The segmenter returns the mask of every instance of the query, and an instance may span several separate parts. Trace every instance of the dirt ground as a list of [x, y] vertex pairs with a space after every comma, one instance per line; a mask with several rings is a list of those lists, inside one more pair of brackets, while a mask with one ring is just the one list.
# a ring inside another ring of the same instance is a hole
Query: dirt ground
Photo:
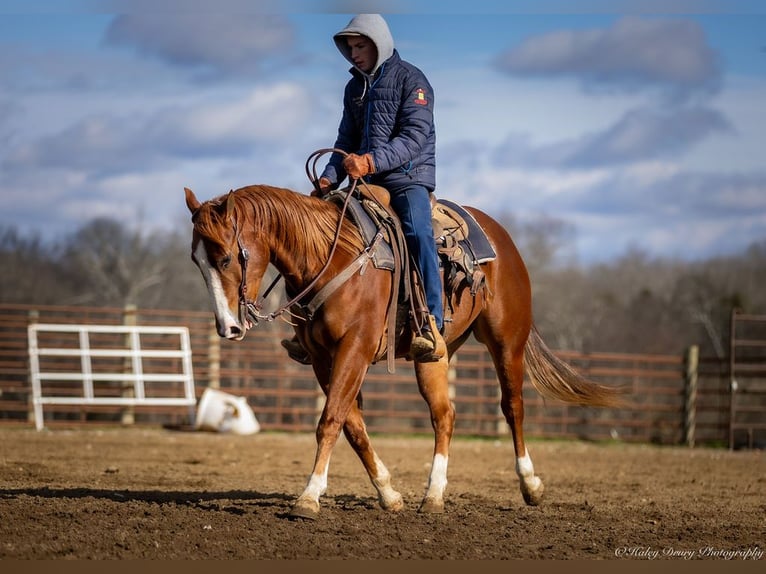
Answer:
[[374, 437], [375, 446], [405, 498], [406, 510], [393, 514], [382, 511], [359, 461], [342, 438], [336, 449], [320, 517], [315, 522], [287, 519], [291, 503], [304, 487], [314, 457], [314, 436], [265, 433], [248, 436], [173, 431], [162, 429], [57, 430], [40, 432], [11, 428], [0, 431], [0, 559], [633, 559], [763, 559], [766, 546], [766, 457], [763, 452], [675, 448], [637, 445], [534, 441], [529, 444], [530, 453], [546, 488], [546, 499], [540, 507], [525, 507], [518, 489], [511, 440], [453, 440], [445, 514], [423, 515], [416, 513], [430, 466], [431, 439]]

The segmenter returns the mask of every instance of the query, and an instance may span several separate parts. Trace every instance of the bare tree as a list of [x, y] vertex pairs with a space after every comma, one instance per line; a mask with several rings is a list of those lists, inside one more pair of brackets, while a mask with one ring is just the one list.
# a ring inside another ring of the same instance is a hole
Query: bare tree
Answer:
[[60, 276], [60, 269], [55, 257], [52, 257], [52, 248], [44, 243], [38, 235], [23, 236], [14, 228], [0, 229], [0, 267], [3, 271], [0, 283], [0, 301], [8, 303], [23, 303], [34, 301], [45, 304], [55, 304], [62, 296], [66, 296], [65, 288], [58, 280]]
[[92, 221], [66, 241], [62, 256], [67, 260], [67, 276], [76, 290], [67, 302], [73, 304], [101, 304], [116, 305], [137, 304], [142, 294], [163, 281], [168, 260], [156, 248], [163, 241], [156, 237], [143, 235], [138, 231], [130, 231], [119, 221], [109, 218], [100, 218]]

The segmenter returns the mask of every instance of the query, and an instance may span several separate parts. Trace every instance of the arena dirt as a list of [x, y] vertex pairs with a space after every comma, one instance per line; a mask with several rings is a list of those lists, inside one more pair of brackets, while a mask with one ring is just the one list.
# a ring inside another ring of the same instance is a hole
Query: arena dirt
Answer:
[[528, 444], [535, 466], [546, 487], [546, 499], [540, 507], [525, 507], [518, 489], [511, 440], [453, 440], [445, 514], [424, 516], [416, 513], [430, 464], [431, 439], [374, 437], [374, 443], [405, 499], [406, 510], [392, 515], [379, 509], [373, 489], [350, 447], [341, 438], [331, 463], [329, 485], [318, 521], [293, 521], [287, 517], [292, 502], [304, 487], [314, 457], [314, 438], [310, 435], [260, 433], [249, 437], [156, 429], [62, 430], [44, 431], [12, 428], [0, 430], [0, 559], [570, 559], [727, 558], [762, 557], [766, 544], [766, 461], [763, 452], [615, 444], [534, 441]]

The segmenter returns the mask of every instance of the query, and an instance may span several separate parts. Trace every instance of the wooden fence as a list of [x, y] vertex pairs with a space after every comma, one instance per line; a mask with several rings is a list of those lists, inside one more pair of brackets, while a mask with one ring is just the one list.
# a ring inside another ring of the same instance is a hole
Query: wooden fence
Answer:
[[729, 449], [743, 443], [751, 449], [758, 444], [762, 449], [766, 442], [766, 316], [747, 314], [736, 309], [732, 312], [730, 327], [729, 386], [729, 435], [728, 439]]
[[[152, 326], [187, 326], [190, 332], [196, 393], [198, 398], [208, 386], [246, 397], [264, 430], [313, 432], [324, 401], [310, 368], [289, 360], [279, 341], [289, 334], [289, 326], [279, 322], [259, 325], [241, 342], [224, 341], [216, 335], [211, 312], [50, 306], [0, 305], [0, 425], [33, 425], [26, 328], [30, 322], [99, 324], [104, 325], [133, 324]], [[525, 430], [528, 437], [570, 438], [675, 444], [727, 444], [731, 417], [730, 368], [729, 362], [697, 357], [694, 348], [685, 356], [558, 352], [559, 356], [589, 377], [604, 384], [625, 386], [633, 405], [626, 409], [599, 409], [570, 406], [555, 402], [545, 402], [528, 382], [525, 386]], [[470, 339], [452, 359], [450, 374], [451, 391], [457, 414], [455, 434], [493, 437], [509, 432], [499, 409], [499, 391], [492, 362], [484, 347]], [[418, 391], [411, 363], [399, 360], [394, 374], [387, 373], [385, 362], [371, 367], [363, 387], [365, 417], [370, 433], [431, 433], [428, 410]], [[91, 407], [57, 405], [46, 409], [47, 428], [87, 424], [149, 424], [180, 425], [189, 424], [187, 409], [155, 406], [137, 409], [115, 406]]]

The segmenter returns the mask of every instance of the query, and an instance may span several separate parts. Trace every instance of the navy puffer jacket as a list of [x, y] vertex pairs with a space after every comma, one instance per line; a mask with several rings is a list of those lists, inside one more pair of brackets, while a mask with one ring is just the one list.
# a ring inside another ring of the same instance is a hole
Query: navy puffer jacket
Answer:
[[[397, 51], [391, 47], [390, 56], [379, 64], [370, 77], [355, 67], [351, 69], [352, 77], [345, 87], [343, 113], [335, 146], [349, 153], [372, 154], [376, 172], [366, 178], [370, 183], [381, 185], [394, 192], [407, 185], [420, 184], [433, 191], [435, 187], [435, 129], [433, 116], [434, 98], [432, 87], [423, 73], [416, 67], [401, 59]], [[333, 154], [322, 175], [336, 187], [346, 176], [340, 154]], [[378, 45], [379, 54], [386, 51], [382, 41], [378, 41], [374, 32], [366, 34]], [[344, 44], [335, 39], [342, 54]]]

